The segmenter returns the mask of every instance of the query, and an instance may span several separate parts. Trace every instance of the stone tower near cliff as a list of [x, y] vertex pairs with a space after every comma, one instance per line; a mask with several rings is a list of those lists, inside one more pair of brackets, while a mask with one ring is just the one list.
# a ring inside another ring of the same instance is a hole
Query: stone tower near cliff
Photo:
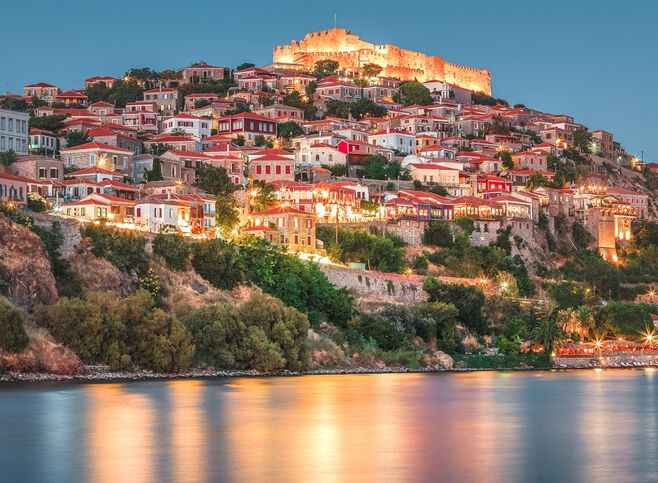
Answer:
[[391, 44], [377, 45], [365, 41], [348, 30], [335, 28], [328, 30], [309, 33], [299, 42], [293, 40], [290, 44], [273, 47], [273, 64], [282, 67], [288, 66], [311, 71], [314, 67], [316, 61], [328, 59], [339, 62], [341, 70], [350, 73], [359, 73], [363, 65], [373, 63], [383, 67], [381, 75], [406, 80], [417, 80], [421, 82], [432, 80], [442, 80], [473, 91], [491, 94], [489, 71], [462, 66], [447, 62], [442, 58], [404, 49]]

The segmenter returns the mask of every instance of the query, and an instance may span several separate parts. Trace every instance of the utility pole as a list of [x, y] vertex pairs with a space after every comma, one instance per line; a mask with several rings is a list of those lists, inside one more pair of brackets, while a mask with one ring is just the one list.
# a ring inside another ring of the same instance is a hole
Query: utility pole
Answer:
[[334, 29], [338, 28], [337, 27], [337, 16], [335, 12], [334, 14]]

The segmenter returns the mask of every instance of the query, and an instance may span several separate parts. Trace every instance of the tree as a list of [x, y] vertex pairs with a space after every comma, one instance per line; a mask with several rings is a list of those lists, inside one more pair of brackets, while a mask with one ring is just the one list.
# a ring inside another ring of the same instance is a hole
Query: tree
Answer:
[[134, 102], [142, 99], [144, 89], [133, 79], [125, 81], [123, 80], [116, 80], [109, 92], [109, 97], [106, 102], [114, 103], [116, 107], [123, 108], [129, 102]]
[[252, 196], [250, 203], [255, 211], [261, 211], [267, 209], [274, 203], [275, 199], [274, 187], [271, 184], [265, 183], [259, 180], [254, 180], [250, 192]]
[[23, 352], [28, 347], [29, 341], [29, 337], [24, 326], [27, 320], [25, 313], [14, 306], [4, 299], [0, 298], [0, 349], [13, 353]]
[[13, 150], [11, 150], [4, 152], [0, 152], [0, 166], [7, 168], [17, 160], [18, 158], [16, 154]]
[[337, 117], [345, 119], [349, 118], [350, 112], [350, 104], [346, 102], [338, 100], [333, 99], [326, 102], [326, 115], [330, 117]]
[[217, 228], [223, 238], [227, 238], [237, 226], [239, 222], [239, 212], [237, 208], [237, 203], [234, 194], [229, 192], [229, 193], [217, 194], [216, 205], [216, 222]]
[[581, 153], [587, 154], [591, 152], [592, 144], [592, 135], [587, 130], [583, 129], [576, 129], [573, 134], [573, 147]]
[[66, 147], [69, 148], [85, 144], [90, 142], [93, 140], [84, 132], [76, 131], [72, 131], [67, 134], [66, 139]]
[[362, 98], [350, 104], [350, 111], [353, 117], [358, 120], [366, 116], [377, 117], [382, 117], [386, 116], [387, 112], [386, 108], [377, 104], [370, 99], [366, 98]]
[[253, 63], [244, 62], [246, 63], [242, 63], [236, 67], [236, 70], [239, 71], [255, 67], [255, 64]]
[[98, 102], [109, 102], [112, 91], [104, 82], [96, 82], [85, 89], [85, 95], [87, 95], [89, 103], [92, 104]]
[[586, 250], [588, 245], [593, 239], [593, 238], [584, 226], [578, 222], [574, 222], [572, 225], [572, 233], [575, 246], [579, 250]]
[[465, 216], [461, 216], [456, 218], [455, 222], [457, 226], [461, 229], [463, 233], [469, 236], [472, 234], [475, 229], [474, 222], [472, 218]]
[[125, 82], [134, 82], [136, 81], [143, 85], [145, 89], [150, 89], [155, 87], [157, 82], [160, 78], [160, 75], [155, 71], [147, 67], [140, 68], [132, 68], [127, 71], [124, 77]]
[[242, 275], [238, 261], [238, 254], [235, 247], [219, 239], [195, 242], [192, 247], [192, 264], [197, 273], [217, 288], [225, 290], [232, 290], [242, 279]]
[[194, 105], [195, 109], [199, 109], [206, 106], [210, 105], [210, 101], [207, 99], [199, 99], [194, 102]]
[[368, 63], [364, 65], [363, 65], [361, 69], [364, 76], [369, 78], [376, 77], [380, 74], [383, 69], [381, 66], [373, 63]]
[[266, 146], [267, 141], [264, 135], [260, 134], [259, 134], [254, 137], [254, 145], [257, 147], [262, 147]]
[[430, 192], [440, 196], [448, 196], [448, 192], [446, 188], [440, 185], [435, 185], [430, 188]]
[[225, 169], [221, 167], [217, 167], [207, 164], [201, 163], [196, 170], [196, 179], [195, 186], [214, 195], [227, 193], [232, 191], [234, 186]]
[[238, 134], [234, 140], [233, 143], [235, 146], [244, 146], [245, 144], [245, 139], [243, 135], [239, 134]]
[[277, 126], [277, 136], [281, 138], [288, 139], [304, 134], [304, 132], [300, 125], [296, 122], [292, 121], [288, 121], [283, 123], [282, 123]]
[[144, 177], [147, 182], [159, 181], [163, 181], [162, 168], [162, 164], [160, 159], [156, 157], [153, 161], [152, 168], [151, 170], [145, 170]]
[[510, 170], [514, 168], [514, 164], [510, 152], [506, 150], [503, 150], [494, 155], [502, 161], [502, 167], [507, 170]]
[[423, 243], [426, 245], [445, 247], [449, 247], [453, 245], [453, 237], [448, 222], [439, 220], [434, 220], [429, 222], [425, 229], [423, 237]]
[[428, 277], [423, 284], [423, 289], [428, 293], [430, 302], [441, 302], [453, 304], [459, 311], [459, 320], [467, 327], [473, 330], [477, 333], [482, 333], [486, 327], [485, 321], [482, 315], [482, 308], [485, 300], [483, 292], [479, 289], [475, 287], [463, 285], [442, 283], [432, 277]]
[[172, 150], [175, 148], [171, 145], [166, 143], [154, 143], [156, 144], [151, 144], [150, 149], [150, 153], [155, 156], [160, 156], [168, 151]]
[[288, 106], [303, 109], [306, 105], [302, 99], [301, 95], [296, 91], [292, 91], [284, 96], [282, 100], [282, 104]]
[[29, 123], [31, 128], [35, 128], [40, 129], [47, 130], [55, 132], [63, 128], [66, 117], [65, 115], [49, 115], [51, 116], [31, 117]]
[[382, 155], [374, 155], [367, 158], [365, 162], [363, 171], [364, 173], [364, 177], [368, 179], [378, 179], [382, 180], [387, 179], [397, 179], [401, 173], [401, 167], [399, 161], [391, 161]]
[[433, 99], [429, 90], [429, 89], [420, 83], [412, 81], [408, 81], [400, 84], [400, 88], [393, 98], [395, 102], [401, 103], [405, 105], [410, 105], [414, 104], [423, 105], [428, 105], [433, 103]]
[[552, 315], [546, 309], [540, 313], [540, 318], [538, 324], [533, 329], [531, 333], [531, 337], [534, 342], [543, 346], [544, 352], [549, 355], [553, 353], [555, 341], [560, 338], [563, 334]]
[[187, 132], [182, 128], [179, 127], [172, 129], [169, 134], [172, 136], [186, 136], [187, 134]]
[[320, 60], [315, 63], [314, 75], [319, 79], [327, 76], [336, 74], [339, 67], [339, 62], [333, 60], [327, 59], [323, 59], [325, 60]]
[[187, 264], [191, 255], [191, 248], [189, 243], [183, 236], [176, 234], [157, 234], [152, 243], [153, 249], [153, 253], [163, 258], [166, 263], [168, 268], [175, 271], [180, 271], [187, 270], [188, 266]]

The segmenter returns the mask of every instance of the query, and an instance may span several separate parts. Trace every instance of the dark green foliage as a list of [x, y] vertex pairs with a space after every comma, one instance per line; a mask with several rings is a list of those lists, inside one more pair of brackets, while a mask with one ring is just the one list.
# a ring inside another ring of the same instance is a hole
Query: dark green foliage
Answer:
[[152, 170], [145, 170], [144, 177], [147, 182], [159, 181], [163, 180], [162, 169], [162, 164], [160, 159], [157, 157], [153, 159]]
[[413, 270], [417, 272], [417, 273], [422, 272], [424, 272], [429, 267], [427, 258], [423, 255], [419, 255], [413, 258], [412, 266]]
[[0, 298], [0, 349], [12, 353], [16, 353], [23, 352], [29, 346], [29, 338], [25, 328], [26, 316], [23, 311], [15, 307], [7, 301]]
[[66, 137], [66, 145], [67, 149], [70, 148], [91, 142], [92, 140], [85, 132], [73, 131], [68, 133]]
[[188, 367], [194, 352], [190, 335], [182, 324], [174, 317], [155, 307], [153, 298], [147, 291], [143, 290], [120, 300], [110, 293], [91, 293], [86, 299], [72, 298], [62, 298], [54, 305], [38, 307], [35, 312], [35, 319], [39, 325], [47, 328], [56, 339], [78, 354], [86, 364], [108, 364], [115, 370], [129, 369], [134, 367], [149, 369], [159, 372], [173, 372], [182, 370]]
[[369, 98], [362, 98], [350, 104], [350, 112], [354, 118], [354, 119], [359, 120], [365, 117], [383, 117], [388, 113], [386, 108], [377, 104]]
[[315, 66], [314, 75], [319, 79], [336, 73], [339, 67], [339, 62], [328, 59], [316, 61]]
[[212, 239], [214, 240], [200, 241], [192, 244], [192, 264], [196, 272], [217, 288], [222, 289], [229, 290], [233, 288], [242, 281], [242, 275], [239, 264], [238, 253], [235, 247], [219, 239]]
[[92, 250], [95, 256], [106, 259], [120, 270], [125, 271], [133, 270], [138, 274], [144, 274], [148, 267], [148, 263], [145, 251], [146, 239], [129, 231], [122, 231], [106, 227], [107, 226], [90, 224], [85, 226], [81, 227], [82, 236], [91, 238], [93, 246]]
[[314, 326], [325, 320], [344, 328], [352, 315], [352, 299], [347, 290], [334, 287], [316, 264], [288, 256], [280, 249], [259, 238], [253, 238], [245, 241], [240, 248], [240, 259], [243, 270], [249, 280], [266, 292], [282, 300], [286, 304], [306, 313]]
[[619, 269], [615, 266], [602, 259], [599, 254], [593, 251], [583, 251], [577, 253], [573, 256], [572, 260], [564, 264], [560, 270], [565, 278], [569, 280], [584, 282], [591, 287], [594, 293], [602, 297], [616, 299], [620, 295], [621, 274]]
[[233, 193], [225, 193], [217, 196], [216, 203], [216, 226], [222, 237], [226, 238], [230, 236], [232, 232], [239, 224], [239, 212], [237, 208], [237, 202]]
[[[430, 192], [440, 196], [448, 196], [448, 192], [446, 188], [442, 186], [438, 185], [435, 185], [430, 188]], [[414, 185], [416, 186], [415, 182], [419, 180], [414, 180]]]
[[472, 94], [471, 100], [472, 104], [494, 106], [500, 104], [507, 106], [509, 106], [509, 104], [505, 99], [495, 98], [489, 95], [480, 92], [476, 92]]
[[399, 238], [394, 237], [389, 234], [382, 236], [370, 233], [364, 229], [356, 228], [340, 228], [339, 233], [339, 242], [336, 246], [335, 237], [335, 232], [333, 228], [322, 227], [317, 230], [316, 234], [317, 238], [323, 241], [327, 249], [336, 255], [341, 262], [360, 262], [365, 263], [372, 269], [387, 272], [394, 272], [401, 273], [406, 266], [404, 255], [403, 246]]
[[282, 138], [287, 139], [302, 135], [304, 132], [300, 125], [296, 122], [292, 121], [281, 123], [277, 126], [277, 135]]
[[492, 245], [501, 249], [505, 251], [508, 256], [511, 254], [511, 248], [512, 248], [510, 240], [511, 230], [511, 226], [497, 230], [497, 236], [496, 240], [492, 244]]
[[337, 164], [332, 166], [326, 165], [322, 165], [323, 168], [328, 169], [331, 171], [332, 176], [338, 177], [342, 177], [346, 176], [347, 172], [347, 165], [345, 164]]
[[196, 169], [196, 179], [195, 186], [205, 191], [217, 195], [233, 191], [234, 186], [225, 169], [221, 167], [216, 167], [209, 164], [201, 163]]
[[401, 167], [400, 162], [393, 160], [389, 161], [384, 155], [373, 155], [366, 159], [363, 170], [363, 176], [368, 179], [377, 179], [381, 180], [388, 179], [397, 179], [401, 173]]
[[428, 105], [433, 103], [433, 99], [429, 90], [429, 89], [420, 83], [412, 81], [401, 82], [398, 92], [393, 96], [393, 100], [406, 106], [414, 104], [423, 105]]
[[2, 152], [0, 154], [0, 166], [7, 168], [17, 160], [17, 156], [15, 152], [12, 150], [8, 150], [10, 151]]
[[520, 367], [549, 368], [554, 367], [552, 362], [545, 353], [530, 353], [494, 356], [473, 354], [460, 355], [455, 357], [455, 362], [464, 362], [468, 368], [489, 369], [511, 369]]
[[49, 115], [51, 116], [35, 117], [31, 117], [29, 123], [31, 128], [34, 128], [56, 132], [64, 127], [63, 121], [66, 119], [66, 115]]
[[379, 348], [385, 351], [391, 351], [400, 349], [404, 347], [408, 347], [411, 343], [411, 339], [409, 335], [401, 331], [397, 330], [394, 326], [379, 319], [362, 313], [357, 319], [354, 329], [360, 333], [364, 338], [373, 340]]
[[42, 213], [48, 211], [50, 208], [50, 204], [42, 198], [33, 198], [28, 196], [27, 201], [27, 208], [32, 211], [38, 213]]
[[596, 315], [597, 325], [602, 328], [608, 333], [615, 336], [626, 336], [631, 339], [638, 340], [643, 338], [644, 334], [653, 332], [654, 327], [649, 314], [658, 312], [658, 306], [652, 304], [642, 303], [637, 304], [633, 303], [612, 302], [607, 304], [599, 309]]
[[236, 71], [239, 71], [255, 67], [255, 64], [247, 62], [243, 63], [242, 63], [236, 67]]
[[572, 232], [575, 245], [577, 249], [582, 250], [586, 250], [588, 245], [593, 238], [585, 228], [583, 225], [575, 221], [572, 226]]
[[425, 229], [423, 237], [423, 244], [428, 245], [442, 247], [449, 247], [453, 245], [453, 236], [448, 222], [439, 220], [436, 220], [429, 222]]
[[336, 117], [346, 119], [349, 117], [350, 111], [350, 104], [346, 102], [338, 100], [333, 99], [326, 102], [326, 115], [329, 117]]
[[453, 304], [459, 311], [459, 319], [464, 326], [472, 330], [476, 333], [482, 333], [487, 329], [485, 320], [482, 315], [482, 309], [484, 302], [484, 295], [482, 291], [475, 287], [463, 285], [442, 283], [431, 277], [424, 282], [423, 288], [428, 294], [431, 302], [441, 302]]
[[306, 335], [310, 327], [307, 317], [293, 308], [284, 306], [280, 300], [264, 295], [255, 295], [239, 306], [217, 305], [204, 307], [190, 311], [182, 318], [183, 322], [190, 332], [197, 349], [196, 358], [197, 363], [210, 365], [216, 368], [235, 369], [253, 369], [265, 371], [271, 371], [284, 368], [289, 370], [298, 371], [307, 367], [308, 359], [305, 344]]
[[178, 270], [182, 271], [188, 269], [188, 264], [191, 254], [191, 247], [184, 237], [177, 234], [157, 234], [153, 241], [153, 253], [163, 258], [170, 269], [175, 271]]

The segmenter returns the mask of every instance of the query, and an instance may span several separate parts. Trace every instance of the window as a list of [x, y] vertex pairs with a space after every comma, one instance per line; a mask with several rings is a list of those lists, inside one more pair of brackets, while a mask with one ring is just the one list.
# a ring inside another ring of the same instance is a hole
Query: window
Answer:
[[289, 165], [288, 164], [285, 168], [285, 173], [287, 174], [291, 174], [291, 166]]
[[275, 170], [276, 174], [279, 175], [281, 174], [281, 167], [280, 165], [276, 165]]
[[265, 170], [265, 174], [271, 174], [271, 167], [270, 165], [266, 165]]

